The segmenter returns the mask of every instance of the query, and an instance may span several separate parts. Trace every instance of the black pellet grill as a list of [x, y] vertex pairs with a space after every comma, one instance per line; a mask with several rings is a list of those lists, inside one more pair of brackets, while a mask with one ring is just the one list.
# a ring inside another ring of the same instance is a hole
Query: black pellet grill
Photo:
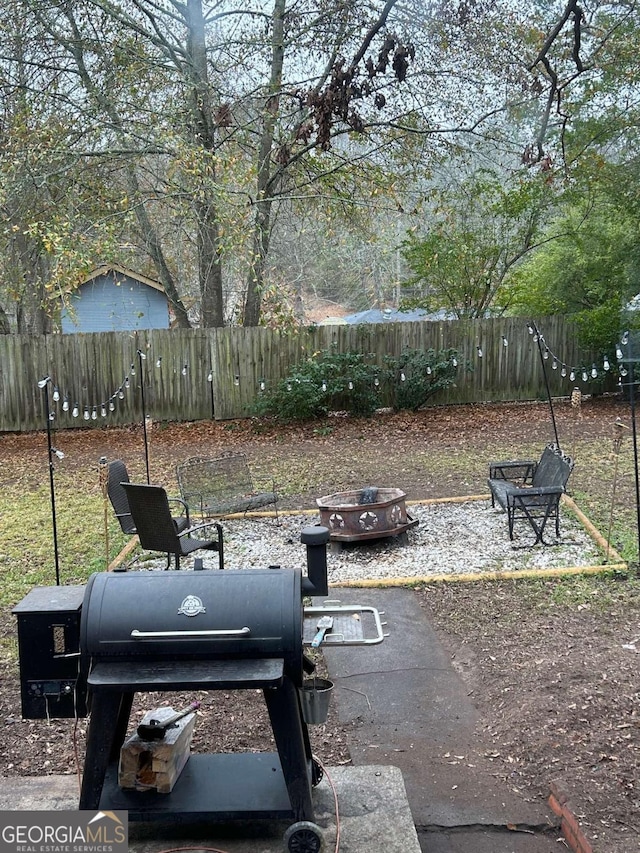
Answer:
[[[290, 850], [318, 850], [306, 822], [313, 826], [312, 787], [321, 779], [321, 771], [312, 758], [307, 726], [303, 717], [300, 694], [305, 672], [312, 672], [313, 664], [305, 657], [303, 595], [327, 595], [326, 545], [330, 533], [323, 527], [307, 527], [300, 537], [307, 548], [307, 576], [298, 569], [281, 568], [201, 571], [105, 573], [93, 574], [85, 587], [59, 587], [34, 589], [14, 610], [18, 618], [23, 712], [28, 718], [81, 716], [91, 709], [79, 809], [128, 809], [130, 821], [187, 820], [292, 819], [303, 827]], [[278, 753], [239, 753], [191, 756], [170, 794], [124, 790], [118, 786], [117, 763], [126, 735], [135, 692], [257, 689], [262, 688]], [[50, 671], [36, 650], [36, 646], [46, 646]], [[330, 639], [351, 643], [360, 641], [337, 633]], [[56, 650], [48, 637], [57, 632], [59, 642]], [[315, 607], [310, 616], [314, 623], [323, 609]], [[47, 611], [47, 589], [56, 605]], [[363, 642], [379, 642], [381, 633]]]

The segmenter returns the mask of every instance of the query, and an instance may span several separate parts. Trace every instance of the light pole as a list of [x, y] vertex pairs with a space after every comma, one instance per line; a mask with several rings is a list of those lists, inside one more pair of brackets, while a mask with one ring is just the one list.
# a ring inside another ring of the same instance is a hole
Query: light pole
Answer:
[[51, 381], [49, 375], [38, 381], [38, 387], [43, 390], [46, 421], [49, 471], [51, 508], [52, 514], [52, 520], [56, 585], [60, 585], [59, 555], [58, 546], [55, 492], [54, 481], [54, 470], [53, 457], [60, 459], [64, 459], [64, 453], [52, 446], [51, 422], [54, 416], [50, 409], [48, 386]]

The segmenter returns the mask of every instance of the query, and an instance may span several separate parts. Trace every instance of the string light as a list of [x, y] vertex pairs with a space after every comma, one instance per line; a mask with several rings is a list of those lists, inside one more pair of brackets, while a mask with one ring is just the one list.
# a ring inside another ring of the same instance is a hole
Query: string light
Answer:
[[186, 376], [187, 375], [188, 365], [189, 364], [185, 363], [182, 368], [182, 370], [181, 372], [182, 376]]
[[[129, 377], [126, 377], [124, 381], [124, 388], [129, 389], [130, 387], [130, 382]], [[123, 398], [122, 396], [121, 399]]]
[[622, 360], [624, 356], [621, 348], [619, 344], [616, 347], [616, 357], [618, 361]]
[[125, 398], [125, 393], [123, 387], [120, 387], [119, 391], [118, 389], [118, 397], [121, 401], [122, 400]]
[[109, 407], [108, 405], [109, 411], [113, 412], [115, 409], [115, 403], [113, 398], [112, 397], [109, 401]]
[[327, 390], [327, 384], [325, 380], [323, 380], [322, 383], [321, 387], [323, 392], [326, 392]]
[[503, 334], [502, 337], [502, 341], [503, 345], [505, 348], [508, 347], [508, 340]]
[[349, 380], [348, 383], [348, 388], [349, 390], [353, 390], [354, 386], [354, 384], [352, 380]]
[[452, 360], [452, 364], [455, 369], [458, 365], [458, 361], [457, 358], [453, 357]]
[[380, 380], [379, 380], [378, 376], [375, 376], [374, 381], [374, 386], [377, 388], [379, 388], [380, 384]]
[[483, 356], [483, 351], [481, 347], [479, 345], [477, 348], [477, 352], [478, 358], [482, 358]]
[[160, 368], [162, 364], [162, 358], [160, 355], [156, 360], [155, 364], [156, 368]]
[[406, 381], [406, 376], [403, 370], [400, 374], [400, 381], [402, 382]]
[[564, 379], [567, 375], [567, 370], [566, 365], [563, 364], [561, 370], [561, 375]]
[[88, 406], [85, 406], [84, 410], [83, 415], [84, 420], [89, 420], [90, 418], [90, 412]]
[[60, 395], [59, 390], [57, 386], [54, 386], [53, 395], [52, 393], [52, 398], [54, 402], [58, 402], [60, 399]]
[[65, 395], [64, 398], [62, 408], [65, 412], [69, 411], [70, 406], [69, 401], [68, 395]]
[[571, 382], [574, 382], [576, 378], [576, 375], [575, 370], [572, 369], [569, 376]]
[[234, 384], [235, 386], [239, 386], [240, 384], [240, 377], [237, 373], [234, 378]]
[[207, 377], [207, 381], [210, 383], [213, 382], [213, 372], [211, 371], [210, 370]]
[[558, 363], [555, 357], [554, 356], [552, 364], [552, 368], [553, 370], [557, 370], [558, 366]]
[[582, 380], [583, 382], [587, 382], [588, 380], [588, 375], [586, 369], [583, 369], [582, 374]]
[[101, 406], [101, 415], [103, 418], [107, 416], [107, 409], [105, 404], [104, 402]]
[[603, 368], [606, 372], [610, 370], [610, 363], [607, 356], [605, 355], [604, 359]]
[[264, 391], [266, 387], [266, 384], [264, 379], [261, 379], [259, 385], [260, 391]]
[[93, 406], [91, 413], [91, 419], [93, 420], [97, 420], [98, 415], [97, 414], [97, 407], [95, 406]]
[[77, 402], [74, 405], [72, 412], [72, 417], [77, 418], [79, 415], [79, 406]]
[[595, 363], [592, 366], [591, 373], [591, 377], [595, 380], [598, 376], [598, 372]]
[[543, 353], [543, 357], [546, 361], [549, 357], [549, 350], [550, 349], [546, 348]]
[[130, 366], [130, 375], [135, 375], [135, 365], [132, 363]]

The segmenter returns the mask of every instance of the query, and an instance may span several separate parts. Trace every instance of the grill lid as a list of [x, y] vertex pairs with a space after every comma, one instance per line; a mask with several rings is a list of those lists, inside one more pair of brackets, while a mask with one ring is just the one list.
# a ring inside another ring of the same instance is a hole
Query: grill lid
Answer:
[[246, 569], [234, 571], [137, 572], [125, 574], [97, 573], [91, 576], [87, 585], [82, 610], [80, 637], [81, 651], [96, 661], [142, 659], [155, 660], [283, 657], [287, 668], [300, 668], [302, 659], [302, 624], [301, 575], [298, 569]]

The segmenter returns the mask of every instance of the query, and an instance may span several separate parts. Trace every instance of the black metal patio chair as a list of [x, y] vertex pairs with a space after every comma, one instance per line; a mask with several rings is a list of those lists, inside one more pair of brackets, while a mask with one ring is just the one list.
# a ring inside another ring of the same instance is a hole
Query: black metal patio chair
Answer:
[[256, 491], [253, 482], [246, 455], [241, 453], [230, 452], [213, 459], [192, 457], [179, 464], [175, 470], [182, 499], [188, 504], [191, 511], [200, 513], [202, 517], [210, 518], [216, 516], [222, 517], [239, 513], [245, 514], [273, 504], [276, 523], [278, 523], [278, 496], [275, 490], [275, 483], [271, 491]]
[[[223, 534], [221, 525], [216, 522], [209, 522], [179, 532], [171, 513], [167, 493], [163, 487], [154, 485], [138, 484], [123, 482], [122, 487], [126, 493], [131, 514], [141, 546], [146, 550], [167, 552], [167, 569], [171, 563], [171, 554], [175, 559], [175, 568], [180, 569], [180, 558], [199, 550], [217, 551], [219, 568], [224, 569]], [[216, 538], [198, 539], [192, 534], [209, 527], [215, 527]]]
[[[135, 535], [137, 531], [130, 509], [127, 494], [123, 486], [124, 483], [130, 483], [130, 478], [125, 463], [121, 460], [113, 460], [108, 466], [107, 493], [123, 533]], [[186, 503], [180, 498], [174, 498], [168, 497], [169, 503], [179, 505], [180, 513], [173, 517], [178, 533], [181, 533], [190, 527], [189, 509]]]

